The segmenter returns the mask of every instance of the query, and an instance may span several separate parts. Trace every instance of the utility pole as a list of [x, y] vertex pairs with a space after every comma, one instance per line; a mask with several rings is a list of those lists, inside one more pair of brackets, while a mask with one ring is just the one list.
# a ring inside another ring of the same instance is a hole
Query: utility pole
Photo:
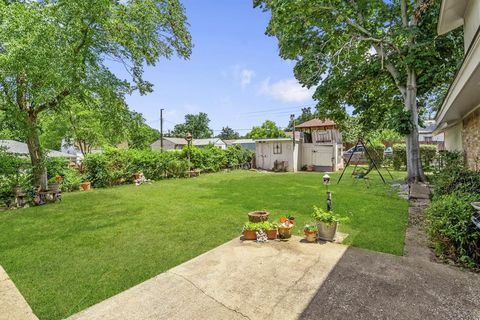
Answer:
[[293, 148], [295, 151], [295, 143], [296, 145], [295, 139], [296, 141], [295, 132], [295, 116], [296, 115], [292, 114], [291, 113], [290, 118], [293, 124], [293, 136], [292, 134], [293, 138]]
[[163, 152], [163, 110], [165, 109], [161, 108], [160, 111], [160, 140], [161, 152]]

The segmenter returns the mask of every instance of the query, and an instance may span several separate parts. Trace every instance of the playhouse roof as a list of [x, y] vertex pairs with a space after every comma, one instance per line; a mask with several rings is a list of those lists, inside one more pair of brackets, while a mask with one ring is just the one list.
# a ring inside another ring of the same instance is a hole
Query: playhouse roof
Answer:
[[307, 121], [298, 125], [296, 125], [296, 128], [306, 128], [321, 127], [334, 126], [336, 125], [334, 121], [328, 119], [324, 120], [317, 119], [313, 119], [308, 121]]

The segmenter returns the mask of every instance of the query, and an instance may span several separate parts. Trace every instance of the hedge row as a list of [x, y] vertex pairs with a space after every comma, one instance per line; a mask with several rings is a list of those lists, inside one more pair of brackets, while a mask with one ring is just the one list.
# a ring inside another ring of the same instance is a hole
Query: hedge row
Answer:
[[90, 181], [94, 187], [105, 187], [134, 181], [134, 175], [138, 173], [143, 173], [147, 179], [158, 180], [166, 178], [179, 177], [184, 176], [189, 169], [199, 169], [205, 172], [216, 172], [225, 168], [234, 168], [244, 163], [250, 162], [253, 157], [253, 153], [238, 146], [232, 146], [225, 150], [212, 146], [208, 146], [204, 148], [187, 148], [180, 151], [167, 151], [162, 153], [157, 151], [146, 150], [122, 149], [109, 149], [102, 153], [87, 155], [83, 162], [85, 169], [86, 179]]
[[435, 187], [431, 205], [427, 212], [427, 231], [433, 244], [436, 254], [442, 258], [450, 260], [467, 267], [480, 269], [480, 231], [470, 220], [475, 211], [470, 203], [477, 200], [480, 193], [480, 172], [472, 171], [464, 166], [463, 155], [458, 153], [445, 152], [442, 157], [443, 168], [434, 174], [432, 181]]
[[[421, 144], [420, 147], [421, 160], [422, 164], [424, 170], [427, 171], [431, 170], [431, 166], [437, 152], [437, 148], [436, 145]], [[399, 170], [406, 167], [407, 163], [406, 146], [405, 144], [397, 144], [393, 146], [393, 166], [395, 170]]]

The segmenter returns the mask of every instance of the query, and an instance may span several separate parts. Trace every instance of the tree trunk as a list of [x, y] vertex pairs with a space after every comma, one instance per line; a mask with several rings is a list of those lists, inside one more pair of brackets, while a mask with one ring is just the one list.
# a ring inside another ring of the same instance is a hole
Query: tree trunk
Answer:
[[29, 151], [32, 166], [33, 174], [33, 178], [32, 182], [34, 187], [40, 187], [45, 190], [47, 189], [47, 174], [44, 162], [44, 158], [42, 149], [41, 149], [38, 130], [37, 124], [38, 120], [38, 114], [33, 111], [29, 111], [28, 113], [26, 122], [27, 126], [27, 143]]
[[408, 183], [419, 182], [425, 182], [426, 178], [424, 174], [421, 162], [419, 140], [418, 114], [417, 95], [417, 87], [416, 74], [414, 70], [408, 69], [407, 72], [407, 85], [405, 103], [405, 108], [410, 112], [411, 132], [406, 138], [407, 171], [408, 175], [407, 179]]

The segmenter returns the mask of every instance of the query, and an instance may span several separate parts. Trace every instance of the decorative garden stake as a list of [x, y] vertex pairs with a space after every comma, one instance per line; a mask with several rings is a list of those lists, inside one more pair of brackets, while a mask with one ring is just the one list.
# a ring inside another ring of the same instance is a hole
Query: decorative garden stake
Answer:
[[263, 230], [260, 230], [256, 232], [256, 241], [259, 243], [264, 243], [268, 241], [267, 233]]
[[331, 192], [328, 191], [328, 186], [330, 183], [331, 178], [330, 177], [328, 174], [325, 174], [323, 177], [323, 184], [324, 184], [326, 188], [327, 200], [327, 211], [331, 211], [332, 209], [332, 201]]

